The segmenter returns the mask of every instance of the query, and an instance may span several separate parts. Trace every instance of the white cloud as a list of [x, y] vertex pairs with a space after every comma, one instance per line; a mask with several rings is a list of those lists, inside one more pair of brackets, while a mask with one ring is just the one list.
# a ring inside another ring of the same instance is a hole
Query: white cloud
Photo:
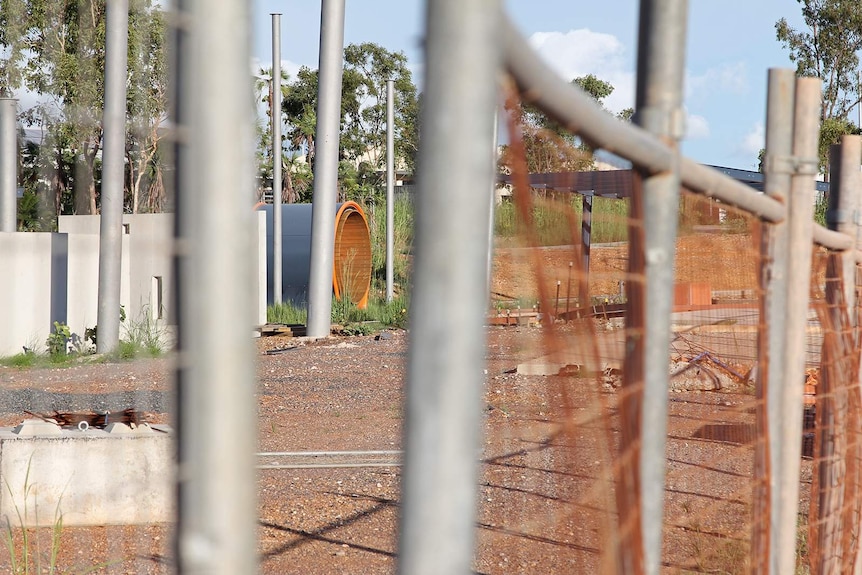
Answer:
[[566, 81], [590, 74], [613, 85], [615, 90], [604, 102], [607, 108], [615, 112], [634, 106], [635, 76], [626, 59], [626, 48], [614, 35], [594, 32], [588, 29], [579, 29], [566, 32], [536, 32], [530, 38], [530, 43], [548, 64]]
[[693, 99], [712, 97], [717, 93], [727, 93], [739, 95], [748, 93], [749, 88], [746, 62], [737, 62], [724, 65], [718, 68], [710, 68], [700, 74], [689, 74], [686, 79], [686, 99]]
[[749, 157], [753, 155], [756, 157], [760, 151], [765, 145], [765, 130], [763, 122], [756, 122], [752, 128], [744, 137], [737, 148], [737, 152], [741, 155]]
[[704, 116], [693, 114], [686, 113], [685, 140], [696, 140], [709, 138], [710, 134], [710, 129], [708, 120]]

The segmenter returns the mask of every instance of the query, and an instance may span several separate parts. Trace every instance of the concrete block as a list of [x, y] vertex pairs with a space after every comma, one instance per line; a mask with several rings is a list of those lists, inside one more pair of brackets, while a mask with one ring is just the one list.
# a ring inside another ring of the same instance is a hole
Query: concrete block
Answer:
[[[9, 428], [0, 428], [0, 522], [9, 521], [12, 526], [20, 526], [18, 514], [27, 511], [24, 523], [29, 526], [50, 526], [56, 522], [56, 513], [61, 513], [64, 526], [83, 525], [136, 524], [170, 522], [174, 517], [174, 472], [172, 434], [169, 427], [158, 425], [158, 430], [138, 431], [121, 424], [114, 424], [113, 433], [91, 428], [86, 431], [60, 429], [60, 435], [23, 437]], [[121, 426], [126, 428], [126, 433], [117, 433]]]
[[13, 432], [20, 437], [33, 437], [56, 436], [62, 435], [62, 430], [59, 425], [50, 421], [46, 421], [41, 419], [27, 419], [13, 429]]

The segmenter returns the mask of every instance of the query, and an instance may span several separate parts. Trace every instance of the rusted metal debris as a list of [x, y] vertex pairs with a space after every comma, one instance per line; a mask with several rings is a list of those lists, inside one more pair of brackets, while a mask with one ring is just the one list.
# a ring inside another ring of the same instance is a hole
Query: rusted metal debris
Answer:
[[62, 427], [77, 427], [83, 423], [92, 428], [104, 428], [113, 423], [133, 424], [137, 425], [148, 422], [151, 414], [131, 408], [120, 411], [110, 412], [60, 412], [56, 410], [50, 413], [36, 413], [25, 410], [25, 413], [45, 421], [53, 422]]

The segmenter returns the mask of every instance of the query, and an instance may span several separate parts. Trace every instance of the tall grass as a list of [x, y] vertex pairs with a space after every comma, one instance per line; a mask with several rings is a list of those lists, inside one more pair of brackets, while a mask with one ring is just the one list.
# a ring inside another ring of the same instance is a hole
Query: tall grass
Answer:
[[[560, 245], [570, 245], [580, 242], [583, 208], [581, 195], [575, 195], [570, 197], [558, 198], [538, 197], [534, 199], [532, 215], [534, 230], [538, 237], [539, 245], [547, 246]], [[594, 197], [591, 224], [591, 243], [607, 243], [627, 240], [628, 200]], [[512, 202], [502, 202], [495, 211], [495, 235], [499, 238], [514, 238], [526, 231], [525, 224], [518, 215], [515, 206]]]
[[[414, 220], [413, 213], [413, 204], [411, 198], [406, 195], [397, 195], [394, 205], [394, 248], [393, 269], [394, 283], [402, 292], [409, 285], [410, 265], [412, 250]], [[386, 256], [386, 226], [385, 199], [364, 207], [369, 220], [372, 250], [372, 290], [381, 290], [385, 288]]]
[[[352, 333], [368, 333], [389, 327], [402, 328], [407, 327], [407, 311], [409, 307], [409, 302], [406, 294], [401, 294], [389, 302], [377, 297], [370, 297], [366, 309], [360, 309], [346, 298], [340, 300], [333, 298], [331, 305], [331, 324], [338, 325]], [[307, 306], [303, 303], [298, 304], [287, 301], [267, 308], [267, 322], [291, 325], [305, 325], [307, 320]], [[364, 328], [360, 328], [356, 324], [369, 324]]]

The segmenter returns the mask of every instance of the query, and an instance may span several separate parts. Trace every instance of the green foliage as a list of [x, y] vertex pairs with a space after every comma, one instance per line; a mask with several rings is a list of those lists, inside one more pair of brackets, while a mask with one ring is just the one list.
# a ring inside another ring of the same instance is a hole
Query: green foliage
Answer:
[[829, 145], [837, 143], [842, 134], [859, 134], [859, 128], [849, 121], [849, 114], [862, 98], [858, 81], [859, 55], [862, 50], [862, 13], [859, 9], [858, 0], [797, 0], [801, 5], [802, 14], [807, 30], [798, 30], [791, 27], [785, 18], [780, 19], [775, 25], [777, 39], [788, 52], [791, 60], [797, 64], [797, 76], [819, 77], [822, 81], [821, 126], [819, 144], [820, 172], [827, 173]]
[[71, 335], [71, 331], [68, 325], [55, 321], [53, 330], [48, 337], [45, 343], [49, 356], [65, 355], [67, 350], [66, 347], [68, 341]]
[[0, 365], [3, 365], [7, 367], [26, 368], [34, 366], [37, 362], [37, 355], [32, 352], [24, 352], [5, 358], [0, 359]]
[[[572, 199], [570, 204], [560, 204], [560, 200], [543, 200], [534, 202], [532, 214], [532, 224], [540, 246], [559, 245], [570, 245], [580, 242], [582, 211], [582, 203], [579, 196]], [[597, 197], [593, 199], [591, 243], [603, 243], [625, 241], [627, 236], [628, 201], [624, 200]], [[513, 202], [502, 202], [495, 211], [495, 236], [502, 238], [513, 238], [527, 232]], [[571, 213], [571, 222], [567, 212]]]
[[825, 193], [818, 193], [815, 200], [815, 211], [814, 216], [815, 222], [825, 227], [827, 226], [826, 216], [828, 209], [828, 195]]
[[[5, 0], [0, 8], [0, 91], [24, 88], [40, 96], [39, 103], [20, 114], [21, 123], [26, 126], [36, 125], [45, 130], [41, 144], [27, 143], [23, 160], [22, 182], [27, 192], [39, 196], [38, 218], [31, 203], [25, 207], [22, 230], [53, 230], [53, 218], [60, 213], [95, 213], [98, 205], [101, 171], [99, 156], [101, 147], [105, 52], [105, 1], [85, 0], [74, 2], [47, 2], [43, 0]], [[125, 178], [130, 194], [125, 205], [136, 212], [144, 198], [149, 211], [163, 207], [164, 195], [157, 145], [166, 116], [167, 89], [166, 29], [163, 9], [151, 0], [130, 1], [129, 15], [126, 154], [128, 171]]]
[[267, 321], [271, 323], [278, 323], [288, 325], [305, 325], [307, 321], [307, 307], [303, 306], [298, 306], [289, 301], [268, 306], [267, 311]]
[[[346, 300], [338, 300], [333, 298], [331, 305], [331, 323], [339, 326], [343, 335], [366, 335], [387, 327], [402, 328], [407, 327], [408, 307], [408, 301], [406, 296], [399, 296], [389, 302], [376, 298], [369, 298], [367, 309], [360, 309], [354, 304]], [[267, 310], [267, 321], [273, 323], [279, 323], [287, 325], [305, 325], [307, 320], [307, 307], [289, 302], [285, 302], [279, 305], [269, 306]]]
[[158, 357], [162, 355], [166, 345], [167, 329], [153, 317], [149, 306], [143, 306], [139, 315], [136, 319], [127, 321], [125, 310], [121, 306], [121, 320], [124, 324], [125, 330], [125, 336], [119, 343], [116, 353], [117, 357], [124, 360], [140, 356], [153, 357]]
[[[386, 117], [385, 85], [388, 78], [395, 81], [395, 147], [399, 165], [408, 171], [413, 171], [418, 145], [418, 102], [416, 91], [405, 55], [400, 52], [391, 52], [375, 43], [349, 44], [344, 51], [344, 67], [342, 79], [341, 124], [339, 148], [342, 158], [357, 166], [367, 160], [372, 170], [382, 169], [384, 160]], [[284, 97], [282, 108], [287, 127], [286, 137], [289, 148], [303, 156], [313, 171], [315, 152], [315, 135], [318, 82], [318, 72], [302, 66], [293, 81], [288, 84]]]
[[[394, 226], [394, 242], [393, 276], [394, 284], [404, 291], [409, 284], [410, 270], [410, 258], [412, 250], [414, 218], [413, 213], [413, 204], [411, 198], [401, 195], [397, 195], [393, 206]], [[372, 279], [373, 287], [377, 289], [385, 289], [386, 257], [386, 214], [385, 197], [381, 194], [376, 194], [374, 203], [366, 204], [366, 214], [369, 220], [372, 250]]]
[[847, 118], [848, 114], [859, 101], [860, 94], [856, 76], [859, 65], [859, 54], [862, 49], [862, 14], [857, 0], [797, 0], [801, 5], [802, 14], [807, 30], [797, 30], [791, 27], [785, 18], [780, 19], [775, 25], [777, 39], [789, 53], [791, 61], [796, 63], [798, 76], [820, 77], [823, 81], [823, 95], [821, 121], [830, 118]]
[[[527, 104], [521, 108], [519, 118], [526, 157], [527, 169], [530, 173], [540, 173], [566, 171], [584, 171], [593, 169], [594, 163], [592, 149], [543, 112], [534, 106]], [[614, 92], [613, 85], [591, 74], [573, 79], [571, 83], [577, 86], [594, 98], [599, 105], [603, 107], [603, 100]], [[511, 156], [513, 150], [508, 146], [503, 147], [502, 164], [509, 165], [517, 159]], [[633, 113], [633, 109], [626, 109], [617, 116], [624, 120], [629, 120]]]

